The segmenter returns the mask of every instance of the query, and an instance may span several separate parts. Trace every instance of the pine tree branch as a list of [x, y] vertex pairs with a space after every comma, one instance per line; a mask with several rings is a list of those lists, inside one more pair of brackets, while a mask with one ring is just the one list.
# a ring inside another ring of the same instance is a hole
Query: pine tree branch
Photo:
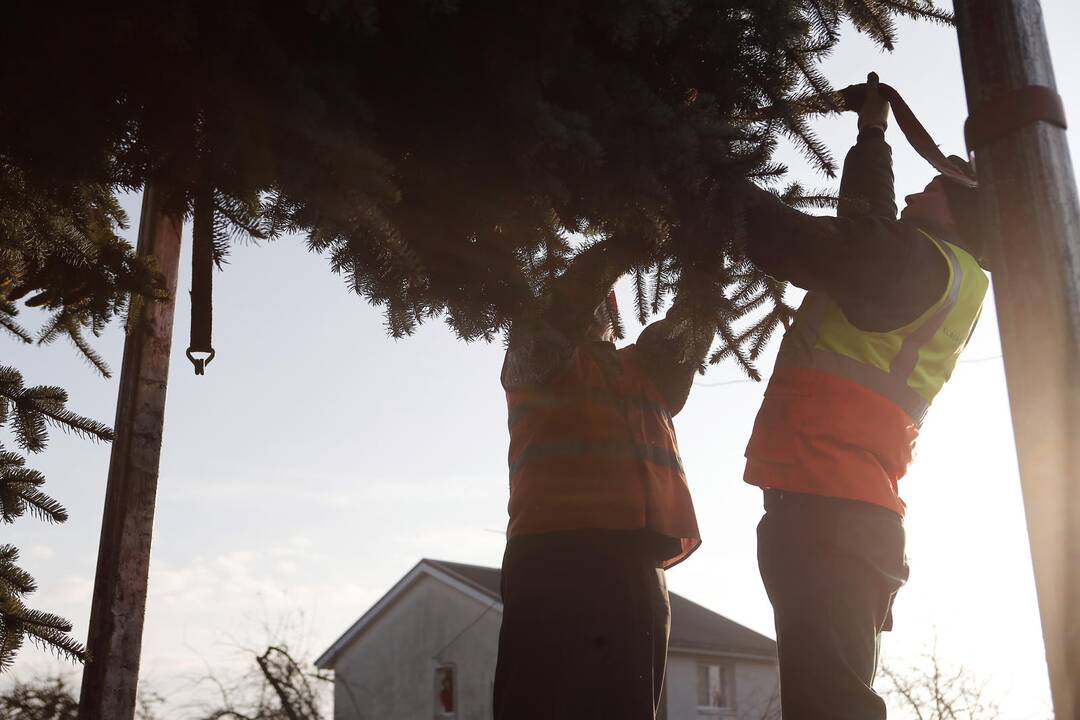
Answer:
[[54, 652], [57, 656], [75, 663], [80, 663], [84, 661], [86, 656], [86, 650], [84, 646], [68, 634], [72, 629], [71, 623], [59, 616], [27, 608], [22, 614], [21, 621], [23, 632], [31, 641], [42, 649]]
[[73, 325], [66, 328], [66, 335], [74, 346], [85, 360], [96, 369], [101, 376], [107, 379], [112, 377], [112, 373], [110, 367], [101, 355], [86, 341], [78, 327]]
[[954, 25], [956, 16], [946, 10], [936, 7], [932, 0], [879, 0], [882, 6], [896, 13], [915, 19], [927, 20], [945, 25]]
[[46, 422], [89, 439], [111, 441], [114, 433], [110, 427], [67, 410], [64, 406], [68, 396], [62, 388], [51, 386], [39, 386], [23, 389], [20, 382], [17, 388], [3, 379], [15, 370], [8, 367], [0, 367], [0, 394], [10, 402], [15, 415], [15, 430], [20, 446], [32, 452], [41, 452], [47, 439], [45, 428]]
[[14, 564], [18, 560], [19, 552], [13, 545], [0, 545], [0, 602], [4, 596], [19, 597], [34, 593], [37, 588], [36, 583], [31, 575]]
[[876, 42], [885, 50], [890, 52], [895, 49], [896, 30], [895, 25], [889, 16], [881, 7], [880, 0], [843, 0], [845, 11], [857, 29], [864, 32]]

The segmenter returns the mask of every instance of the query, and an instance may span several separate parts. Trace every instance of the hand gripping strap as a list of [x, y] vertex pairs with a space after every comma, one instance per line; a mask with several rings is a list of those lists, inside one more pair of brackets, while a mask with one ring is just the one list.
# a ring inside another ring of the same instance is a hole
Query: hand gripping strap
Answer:
[[965, 123], [965, 138], [968, 148], [973, 151], [1011, 132], [1040, 121], [1045, 121], [1066, 130], [1067, 124], [1062, 98], [1051, 88], [1033, 85], [1009, 90], [977, 106]]
[[[963, 168], [956, 165], [944, 155], [934, 140], [898, 92], [893, 87], [881, 82], [878, 87], [880, 92], [889, 102], [897, 125], [915, 151], [942, 174], [967, 187], [977, 187], [977, 181]], [[857, 112], [864, 102], [867, 84], [863, 83], [846, 87], [838, 92], [841, 101], [841, 109]]]

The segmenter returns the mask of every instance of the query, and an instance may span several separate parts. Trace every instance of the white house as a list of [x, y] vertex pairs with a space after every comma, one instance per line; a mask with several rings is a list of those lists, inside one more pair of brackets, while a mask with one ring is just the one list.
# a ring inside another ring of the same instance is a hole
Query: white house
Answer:
[[[317, 667], [335, 671], [334, 720], [490, 720], [493, 683], [502, 610], [498, 569], [423, 559], [318, 658]], [[667, 720], [772, 720], [779, 717], [775, 642], [684, 598], [671, 593], [672, 621], [669, 660], [660, 718]]]

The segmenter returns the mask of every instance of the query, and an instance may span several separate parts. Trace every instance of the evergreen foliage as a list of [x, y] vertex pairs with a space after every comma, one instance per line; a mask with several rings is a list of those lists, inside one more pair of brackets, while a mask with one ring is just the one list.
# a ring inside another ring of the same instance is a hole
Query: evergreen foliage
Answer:
[[[163, 709], [167, 698], [146, 688], [146, 683], [141, 681], [133, 720], [160, 720], [165, 716], [187, 720], [325, 720], [329, 715], [325, 709], [328, 690], [332, 696], [333, 678], [312, 668], [310, 660], [294, 656], [287, 646], [270, 646], [260, 654], [252, 653], [250, 665], [243, 672], [209, 673], [203, 682], [214, 687], [213, 699], [203, 706], [195, 703], [178, 703]], [[0, 717], [4, 720], [76, 720], [78, 716], [78, 690], [65, 675], [35, 677], [24, 681], [15, 680], [5, 687], [0, 686]]]
[[[0, 718], [7, 720], [78, 720], [79, 689], [67, 675], [35, 676], [27, 680], [14, 680], [0, 691]], [[139, 694], [133, 720], [162, 720], [162, 715], [157, 712], [157, 707], [163, 703], [162, 696], [144, 691], [144, 683], [140, 683]], [[221, 715], [217, 720], [222, 720], [231, 716]]]
[[15, 681], [13, 685], [0, 694], [0, 716], [8, 720], [78, 720], [78, 698], [75, 690], [66, 678], [58, 676], [32, 680], [28, 682]]
[[898, 15], [947, 22], [950, 16], [929, 0], [532, 0], [289, 0], [284, 2], [180, 0], [112, 2], [107, 13], [85, 2], [9, 2], [0, 36], [8, 60], [0, 71], [6, 92], [0, 108], [0, 158], [38, 187], [138, 188], [149, 180], [167, 189], [177, 212], [190, 213], [197, 197], [212, 197], [217, 258], [221, 262], [233, 235], [257, 239], [300, 231], [359, 295], [384, 308], [389, 333], [402, 337], [430, 318], [445, 317], [462, 339], [493, 338], [535, 307], [535, 299], [580, 249], [575, 232], [592, 242], [643, 243], [650, 252], [634, 273], [639, 315], [657, 312], [672, 292], [684, 295], [695, 310], [685, 321], [722, 339], [714, 360], [731, 357], [750, 373], [762, 343], [791, 314], [777, 289], [741, 256], [740, 190], [746, 181], [776, 182], [785, 172], [770, 156], [781, 133], [794, 139], [820, 171], [833, 174], [834, 161], [806, 123], [813, 114], [836, 108], [829, 84], [815, 66], [836, 44], [846, 19], [887, 49], [894, 45]]
[[[101, 375], [110, 376], [109, 367], [86, 339], [86, 332], [97, 337], [111, 320], [125, 313], [134, 321], [140, 304], [161, 296], [160, 279], [151, 264], [136, 258], [132, 248], [116, 234], [127, 222], [110, 186], [85, 182], [64, 188], [33, 187], [22, 170], [0, 158], [0, 326], [17, 342], [47, 344], [64, 335]], [[67, 391], [55, 386], [26, 387], [18, 369], [0, 365], [0, 426], [10, 431], [19, 453], [0, 447], [0, 523], [9, 524], [27, 513], [47, 522], [65, 522], [68, 515], [60, 503], [41, 490], [46, 478], [38, 471], [26, 466], [25, 453], [40, 453], [46, 448], [50, 426], [94, 440], [112, 440], [111, 428], [66, 409]], [[17, 564], [19, 550], [11, 544], [0, 545], [0, 672], [9, 667], [27, 638], [70, 659], [82, 659], [84, 648], [70, 637], [71, 624], [60, 617], [27, 607], [24, 600], [37, 589], [32, 577]], [[21, 304], [50, 313], [43, 326], [34, 334], [17, 320]]]
[[[156, 274], [116, 233], [126, 222], [115, 195], [153, 183], [176, 214], [200, 213], [220, 269], [233, 242], [302, 234], [360, 296], [384, 309], [388, 332], [398, 338], [435, 317], [444, 317], [462, 339], [493, 339], [537, 309], [537, 299], [581, 250], [596, 243], [634, 245], [642, 259], [632, 270], [637, 315], [644, 321], [676, 293], [686, 301], [687, 338], [720, 337], [712, 362], [730, 358], [751, 375], [764, 343], [794, 312], [783, 301], [784, 287], [755, 270], [742, 255], [741, 195], [748, 181], [776, 187], [787, 170], [771, 158], [779, 136], [789, 136], [824, 175], [834, 174], [834, 161], [807, 124], [811, 116], [837, 107], [816, 64], [834, 48], [845, 20], [889, 50], [898, 16], [950, 21], [932, 0], [458, 0], [305, 0], [213, 2], [206, 0], [117, 1], [103, 7], [73, 0], [11, 0], [3, 6], [0, 118], [0, 326], [20, 342], [50, 343], [63, 335], [103, 375], [110, 370], [86, 340], [123, 313], [136, 318], [140, 305], [163, 292]], [[3, 418], [22, 452], [40, 452], [49, 424], [104, 440], [109, 429], [68, 411], [60, 388], [25, 388], [16, 369], [0, 368]], [[0, 668], [28, 636], [74, 658], [81, 654], [62, 620], [24, 608], [22, 600], [34, 587], [10, 545], [0, 550]], [[27, 512], [49, 521], [63, 521], [64, 510], [41, 490], [42, 479], [19, 454], [0, 449], [0, 516], [6, 523]], [[50, 321], [35, 335], [15, 320], [21, 303], [51, 311]], [[779, 192], [791, 203], [814, 206], [829, 200], [792, 185]]]
[[[9, 667], [26, 639], [67, 658], [81, 661], [85, 649], [69, 636], [72, 626], [63, 618], [27, 607], [24, 600], [37, 589], [32, 576], [17, 565], [18, 551], [12, 544], [0, 545], [0, 672]], [[96, 440], [112, 440], [112, 431], [108, 427], [66, 409], [67, 393], [60, 388], [47, 386], [25, 387], [20, 373], [11, 367], [0, 367], [0, 425], [11, 432], [20, 451], [24, 453], [38, 453], [46, 449], [49, 425]], [[61, 504], [40, 489], [46, 479], [41, 473], [26, 466], [26, 458], [18, 452], [9, 451], [0, 446], [0, 524], [10, 524], [27, 513], [47, 522], [61, 523], [67, 520], [67, 513]]]
[[27, 182], [26, 173], [0, 156], [0, 326], [19, 342], [34, 342], [35, 336], [15, 319], [19, 312], [18, 302], [52, 313], [35, 338], [39, 344], [49, 344], [63, 335], [103, 376], [110, 377], [109, 367], [87, 341], [85, 332], [98, 336], [109, 322], [127, 310], [130, 297], [137, 303], [160, 296], [160, 279], [148, 261], [135, 257], [132, 247], [116, 233], [127, 226], [127, 219], [109, 185], [84, 183], [62, 188], [34, 186]]
[[[148, 261], [136, 258], [132, 247], [116, 233], [128, 223], [110, 185], [80, 181], [68, 186], [34, 187], [25, 172], [0, 156], [0, 325], [14, 341], [44, 345], [64, 336], [101, 375], [110, 376], [109, 367], [87, 340], [87, 335], [98, 336], [110, 321], [125, 314], [133, 322], [142, 304], [161, 296], [160, 277]], [[26, 465], [25, 453], [40, 453], [46, 448], [50, 425], [93, 440], [112, 440], [111, 428], [67, 410], [67, 391], [55, 386], [26, 387], [18, 369], [0, 365], [0, 426], [9, 431], [20, 453], [0, 447], [0, 524], [10, 524], [26, 513], [48, 522], [61, 523], [68, 518], [62, 505], [43, 491], [44, 475]], [[27, 638], [70, 659], [82, 659], [84, 649], [68, 635], [72, 625], [62, 618], [26, 607], [26, 596], [35, 591], [34, 579], [17, 564], [18, 550], [11, 544], [0, 545], [0, 672], [9, 667]], [[42, 327], [33, 333], [19, 322], [20, 305], [49, 313]]]

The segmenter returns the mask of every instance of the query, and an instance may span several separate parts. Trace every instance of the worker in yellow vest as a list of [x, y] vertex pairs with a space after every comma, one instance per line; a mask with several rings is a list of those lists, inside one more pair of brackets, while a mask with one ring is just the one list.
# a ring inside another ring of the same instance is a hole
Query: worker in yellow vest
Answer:
[[907, 206], [897, 220], [891, 151], [884, 138], [890, 110], [872, 77], [859, 118], [859, 137], [845, 160], [837, 217], [814, 217], [792, 210], [767, 192], [752, 190], [747, 215], [747, 255], [765, 272], [808, 291], [784, 338], [746, 452], [745, 481], [764, 489], [765, 514], [758, 527], [758, 564], [774, 611], [780, 666], [782, 712], [785, 720], [877, 720], [887, 717], [884, 701], [872, 690], [881, 631], [890, 630], [893, 598], [908, 577], [903, 520], [905, 507], [897, 483], [906, 473], [926, 410], [949, 377], [976, 324], [989, 282], [975, 208], [975, 191], [939, 175], [922, 192], [907, 197]]
[[664, 319], [645, 327], [635, 344], [616, 350], [612, 318], [614, 295], [605, 298], [616, 279], [646, 258], [648, 250], [603, 242], [579, 255], [565, 274], [555, 280], [538, 317], [515, 320], [501, 376], [508, 403], [510, 492], [508, 537], [501, 574], [503, 613], [494, 686], [494, 718], [501, 720], [653, 720], [658, 704], [665, 670], [670, 617], [664, 571], [688, 556], [701, 542], [671, 419], [680, 411], [714, 334], [710, 330], [688, 339], [678, 300]]

